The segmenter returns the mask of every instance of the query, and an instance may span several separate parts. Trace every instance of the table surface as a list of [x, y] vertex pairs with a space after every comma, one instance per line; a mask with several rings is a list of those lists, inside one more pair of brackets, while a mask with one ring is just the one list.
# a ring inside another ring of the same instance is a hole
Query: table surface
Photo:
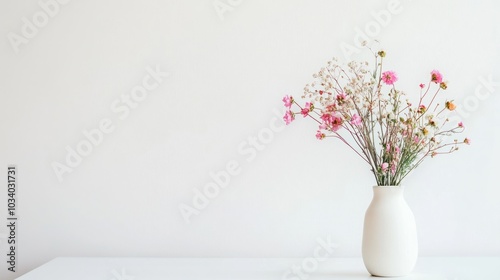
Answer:
[[[202, 279], [206, 280], [215, 279], [256, 279], [263, 280], [272, 279], [276, 280], [337, 279], [377, 279], [370, 276], [365, 269], [361, 258], [334, 258], [319, 260], [311, 258], [179, 258], [64, 258], [55, 259], [18, 278], [20, 280], [142, 280], [165, 279], [187, 280]], [[500, 257], [451, 257], [427, 258], [421, 257], [418, 261], [414, 271], [410, 276], [393, 278], [395, 279], [450, 280], [462, 280], [466, 279], [483, 280], [489, 280], [500, 279]]]

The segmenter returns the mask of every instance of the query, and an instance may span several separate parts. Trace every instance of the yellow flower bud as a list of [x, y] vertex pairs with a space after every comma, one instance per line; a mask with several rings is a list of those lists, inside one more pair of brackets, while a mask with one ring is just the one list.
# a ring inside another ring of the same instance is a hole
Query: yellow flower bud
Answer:
[[451, 102], [452, 101], [448, 101], [445, 103], [445, 107], [449, 110], [452, 111], [456, 109], [456, 105]]

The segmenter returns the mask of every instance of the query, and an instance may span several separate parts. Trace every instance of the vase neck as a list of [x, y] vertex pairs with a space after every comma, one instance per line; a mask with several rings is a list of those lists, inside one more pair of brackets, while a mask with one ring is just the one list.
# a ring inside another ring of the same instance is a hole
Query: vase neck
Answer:
[[404, 189], [404, 187], [400, 186], [377, 186], [373, 187], [374, 197], [375, 198], [379, 199], [383, 199], [398, 198], [403, 197]]

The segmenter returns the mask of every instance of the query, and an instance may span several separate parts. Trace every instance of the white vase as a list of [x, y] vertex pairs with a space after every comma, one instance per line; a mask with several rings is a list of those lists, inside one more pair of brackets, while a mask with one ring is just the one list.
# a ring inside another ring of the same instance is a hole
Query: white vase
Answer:
[[365, 215], [363, 234], [362, 253], [364, 264], [369, 273], [375, 276], [402, 276], [410, 274], [414, 267], [418, 256], [418, 247], [416, 225], [413, 213], [406, 202], [403, 195], [404, 188], [399, 186], [375, 186], [373, 189], [374, 195]]

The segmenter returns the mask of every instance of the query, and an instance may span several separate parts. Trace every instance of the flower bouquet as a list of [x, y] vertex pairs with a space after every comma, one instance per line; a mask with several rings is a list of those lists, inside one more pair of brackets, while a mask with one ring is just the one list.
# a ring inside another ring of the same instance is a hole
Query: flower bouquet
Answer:
[[294, 121], [296, 115], [307, 117], [318, 123], [319, 127], [315, 137], [321, 140], [331, 137], [337, 138], [351, 149], [370, 166], [378, 186], [399, 186], [402, 180], [426, 158], [457, 151], [460, 144], [470, 144], [470, 140], [466, 138], [462, 140], [454, 139], [450, 141], [452, 135], [463, 132], [464, 126], [462, 122], [450, 123], [443, 113], [447, 111], [453, 111], [456, 107], [452, 100], [448, 100], [443, 103], [436, 103], [436, 96], [447, 88], [447, 84], [438, 70], [431, 71], [428, 82], [418, 85], [419, 94], [416, 103], [406, 97], [404, 92], [396, 88], [398, 77], [394, 71], [383, 69], [384, 51], [373, 52], [376, 64], [372, 66], [366, 62], [351, 62], [346, 65], [340, 65], [336, 59], [331, 60], [318, 72], [313, 75], [315, 81], [305, 86], [302, 98], [307, 100], [302, 106], [291, 96], [286, 96], [282, 99], [287, 110], [283, 118], [287, 125]]

